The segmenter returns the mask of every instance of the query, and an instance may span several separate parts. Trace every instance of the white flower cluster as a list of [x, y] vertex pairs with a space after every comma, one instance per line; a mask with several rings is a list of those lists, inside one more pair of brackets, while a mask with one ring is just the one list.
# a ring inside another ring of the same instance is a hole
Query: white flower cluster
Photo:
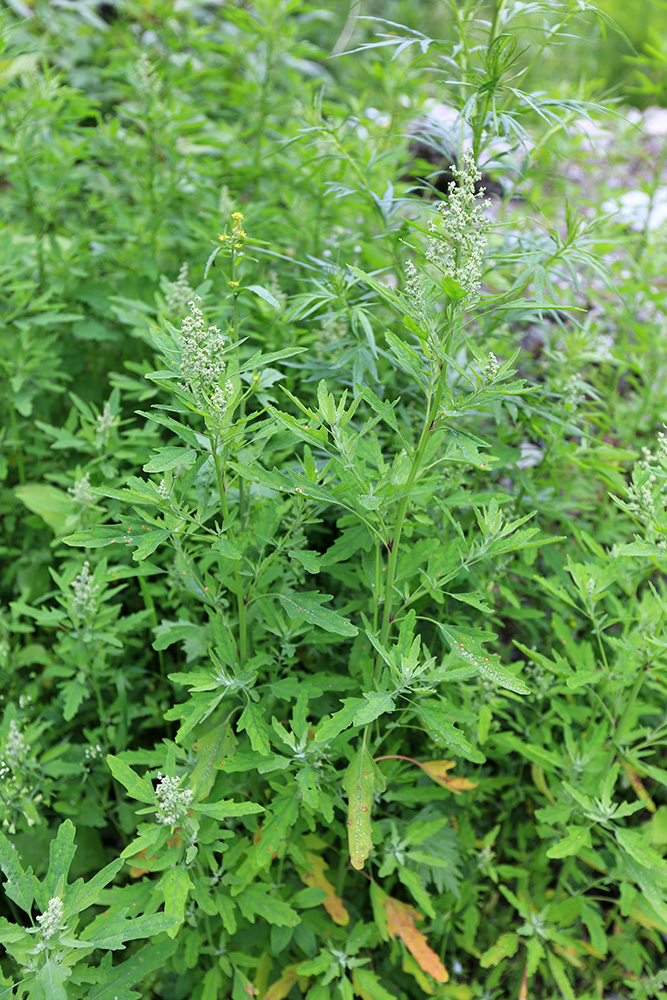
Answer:
[[465, 290], [467, 299], [474, 298], [478, 292], [483, 271], [484, 253], [487, 245], [490, 223], [483, 210], [491, 204], [483, 199], [484, 188], [476, 192], [477, 182], [482, 178], [470, 149], [464, 153], [461, 169], [455, 166], [451, 169], [456, 178], [450, 185], [448, 191], [448, 200], [437, 207], [440, 218], [439, 228], [433, 221], [429, 221], [430, 238], [427, 259], [436, 265], [445, 275], [454, 279]]
[[498, 374], [500, 366], [498, 360], [493, 352], [489, 352], [484, 368], [483, 377], [485, 384], [489, 384], [494, 381]]
[[410, 299], [413, 307], [416, 319], [422, 324], [426, 324], [426, 312], [422, 278], [412, 261], [408, 261], [405, 268], [406, 280], [404, 291], [406, 297]]
[[181, 325], [181, 337], [182, 351], [180, 369], [180, 374], [184, 381], [179, 386], [192, 395], [198, 407], [205, 411], [211, 410], [216, 416], [223, 416], [233, 391], [232, 383], [228, 378], [223, 388], [218, 384], [226, 369], [226, 363], [223, 357], [225, 340], [218, 327], [214, 326], [206, 327], [202, 311], [199, 307], [200, 298], [196, 296], [190, 302], [190, 315], [184, 318]]
[[[67, 492], [71, 495], [75, 503], [83, 507], [87, 506], [94, 501], [94, 496], [90, 490], [90, 473], [86, 472], [79, 480], [75, 481], [74, 485], [68, 488]], [[98, 424], [101, 418], [98, 417]]]
[[83, 617], [86, 613], [93, 614], [97, 607], [96, 595], [99, 590], [99, 586], [94, 584], [88, 561], [85, 561], [81, 571], [71, 584], [74, 594], [72, 605], [73, 613], [78, 617]]
[[25, 763], [30, 752], [30, 746], [26, 744], [25, 739], [19, 728], [18, 723], [13, 719], [9, 721], [8, 733], [3, 752], [0, 756], [0, 778], [5, 778], [8, 774], [17, 772]]
[[191, 287], [189, 281], [189, 269], [187, 263], [183, 263], [180, 268], [176, 281], [169, 283], [165, 296], [165, 301], [168, 308], [174, 315], [182, 316], [185, 312], [194, 295], [194, 291]]
[[159, 807], [155, 815], [158, 822], [169, 827], [177, 826], [187, 818], [188, 809], [193, 797], [192, 790], [179, 788], [180, 779], [158, 773], [158, 784], [156, 790], [156, 795]]
[[96, 417], [97, 425], [95, 430], [96, 438], [96, 446], [99, 448], [105, 447], [108, 442], [109, 436], [114, 427], [119, 423], [119, 417], [113, 413], [110, 402], [106, 401], [102, 413]]
[[136, 70], [139, 83], [139, 89], [144, 93], [157, 97], [160, 93], [162, 85], [158, 74], [153, 65], [145, 53], [142, 53], [136, 65]]
[[37, 920], [40, 925], [42, 933], [44, 939], [48, 940], [59, 930], [63, 916], [64, 908], [61, 898], [54, 897], [49, 900], [47, 910], [42, 914], [37, 916]]
[[84, 756], [86, 760], [92, 760], [100, 758], [104, 755], [103, 749], [99, 743], [98, 744], [92, 745], [87, 746], [84, 751]]

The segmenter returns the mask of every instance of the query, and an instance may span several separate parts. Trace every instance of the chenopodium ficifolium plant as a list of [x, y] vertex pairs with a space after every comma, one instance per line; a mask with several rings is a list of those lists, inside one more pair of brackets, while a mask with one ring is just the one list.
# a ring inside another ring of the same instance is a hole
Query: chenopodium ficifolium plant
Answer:
[[[228, 263], [226, 330], [207, 323], [201, 303], [193, 299], [179, 329], [168, 323], [152, 335], [164, 367], [148, 376], [171, 393], [170, 406], [159, 405], [143, 415], [173, 433], [178, 443], [159, 449], [143, 467], [152, 478], [130, 477], [124, 489], [96, 491], [135, 506], [140, 533], [103, 525], [65, 539], [75, 545], [131, 544], [140, 563], [169, 545], [173, 554], [171, 579], [181, 589], [178, 621], [164, 620], [156, 631], [156, 650], [197, 636], [196, 667], [168, 675], [190, 695], [165, 713], [178, 732], [160, 747], [108, 757], [111, 772], [148, 817], [124, 851], [133, 879], [146, 881], [151, 907], [162, 906], [189, 959], [207, 961], [206, 988], [284, 997], [296, 980], [310, 985], [313, 997], [387, 995], [381, 979], [395, 961], [381, 944], [399, 937], [404, 966], [420, 986], [448, 980], [447, 967], [414, 922], [437, 917], [429, 883], [442, 890], [442, 843], [448, 844], [455, 897], [462, 844], [448, 827], [449, 797], [472, 791], [477, 783], [448, 773], [456, 762], [432, 755], [444, 748], [473, 765], [484, 764], [475, 715], [461, 694], [460, 681], [478, 677], [520, 696], [530, 690], [517, 672], [484, 646], [496, 638], [453, 608], [486, 608], [482, 595], [458, 590], [477, 563], [546, 542], [523, 516], [507, 520], [494, 492], [475, 510], [477, 531], [465, 533], [442, 502], [448, 468], [487, 469], [486, 442], [464, 426], [469, 412], [479, 413], [498, 399], [526, 392], [510, 365], [475, 347], [466, 331], [479, 293], [488, 225], [473, 192], [478, 171], [468, 156], [429, 235], [422, 268], [407, 266], [405, 290], [395, 293], [372, 276], [358, 272], [403, 324], [409, 337], [385, 334], [392, 364], [413, 400], [409, 408], [361, 384], [337, 397], [321, 381], [314, 407], [285, 387], [286, 408], [277, 406], [274, 386], [286, 376], [270, 366], [299, 352], [295, 346], [265, 356], [243, 337], [242, 299], [249, 294], [271, 301], [264, 286], [243, 284], [247, 239], [239, 212], [210, 258]], [[435, 807], [426, 793], [409, 815], [383, 802], [385, 760], [399, 786], [419, 773], [438, 790]], [[235, 943], [252, 923], [256, 949], [267, 955], [252, 985]], [[322, 571], [335, 586], [337, 604], [305, 581]], [[334, 537], [329, 545], [310, 547], [328, 517]], [[115, 889], [118, 904], [139, 897], [133, 883]], [[335, 884], [326, 878], [326, 854], [338, 866]], [[449, 545], [428, 548], [433, 535], [449, 538]], [[374, 950], [375, 973], [361, 951]], [[345, 932], [353, 902], [357, 923]], [[409, 745], [422, 760], [397, 752]], [[445, 598], [453, 619], [442, 621]], [[398, 898], [406, 891], [420, 909]]]

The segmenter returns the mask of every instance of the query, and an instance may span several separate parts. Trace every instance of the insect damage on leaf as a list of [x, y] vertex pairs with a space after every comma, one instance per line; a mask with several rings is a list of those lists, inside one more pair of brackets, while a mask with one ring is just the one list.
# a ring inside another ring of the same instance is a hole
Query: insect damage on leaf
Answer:
[[371, 812], [374, 792], [384, 790], [386, 786], [384, 777], [366, 748], [362, 746], [349, 765], [343, 781], [343, 788], [348, 794], [348, 817], [347, 821], [350, 862], [355, 869], [362, 870], [373, 846], [372, 837]]
[[399, 936], [422, 970], [427, 973], [440, 983], [446, 983], [449, 979], [449, 974], [438, 956], [428, 945], [426, 936], [415, 927], [415, 920], [424, 920], [420, 913], [411, 906], [389, 896], [385, 896], [384, 904], [387, 921], [387, 929], [390, 936]]

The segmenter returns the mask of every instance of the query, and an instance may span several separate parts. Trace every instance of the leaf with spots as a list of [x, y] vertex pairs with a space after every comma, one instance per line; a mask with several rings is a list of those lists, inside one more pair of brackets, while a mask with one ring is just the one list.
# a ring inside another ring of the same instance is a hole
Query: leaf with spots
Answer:
[[307, 851], [305, 856], [309, 867], [301, 873], [301, 879], [307, 885], [321, 889], [327, 894], [322, 904], [335, 923], [341, 926], [346, 926], [349, 922], [349, 914], [342, 901], [336, 893], [335, 888], [324, 874], [328, 867], [322, 857]]
[[437, 982], [446, 983], [449, 979], [448, 972], [438, 956], [429, 946], [426, 937], [415, 925], [415, 921], [423, 919], [422, 915], [411, 906], [386, 895], [384, 903], [387, 922], [387, 929], [390, 936], [399, 936], [422, 970], [434, 978]]
[[358, 630], [352, 623], [335, 612], [321, 606], [323, 602], [331, 599], [331, 595], [322, 595], [315, 591], [307, 594], [277, 595], [290, 619], [306, 622], [318, 626], [328, 632], [347, 637], [355, 636]]
[[473, 746], [461, 731], [455, 727], [455, 718], [447, 712], [448, 705], [444, 702], [430, 699], [419, 703], [417, 710], [418, 714], [434, 742], [438, 743], [443, 742], [460, 755], [475, 763], [484, 763], [485, 759], [484, 755]]
[[373, 846], [372, 836], [371, 813], [374, 791], [383, 791], [386, 787], [385, 779], [366, 748], [363, 744], [348, 766], [343, 782], [343, 788], [348, 794], [348, 841], [351, 865], [358, 870], [362, 870]]
[[495, 684], [513, 691], [519, 694], [530, 694], [530, 689], [521, 678], [515, 675], [500, 663], [500, 657], [496, 654], [488, 655], [479, 639], [454, 626], [446, 626], [439, 622], [440, 629], [447, 641], [453, 654], [470, 666], [477, 668], [482, 675]]

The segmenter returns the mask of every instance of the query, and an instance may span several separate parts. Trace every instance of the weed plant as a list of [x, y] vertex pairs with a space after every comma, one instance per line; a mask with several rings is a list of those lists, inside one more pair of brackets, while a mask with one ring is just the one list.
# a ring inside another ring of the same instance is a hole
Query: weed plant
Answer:
[[[364, 1000], [667, 997], [666, 587], [667, 394], [664, 231], [623, 232], [568, 182], [568, 159], [581, 156], [581, 121], [633, 143], [621, 111], [548, 77], [543, 63], [604, 17], [584, 0], [424, 4], [420, 26], [292, 0], [24, 4], [13, 0], [2, 15], [0, 247], [3, 562], [1, 576], [0, 867], [5, 876], [0, 923], [0, 997], [35, 999]], [[413, 159], [414, 132], [443, 157], [440, 165]]]

